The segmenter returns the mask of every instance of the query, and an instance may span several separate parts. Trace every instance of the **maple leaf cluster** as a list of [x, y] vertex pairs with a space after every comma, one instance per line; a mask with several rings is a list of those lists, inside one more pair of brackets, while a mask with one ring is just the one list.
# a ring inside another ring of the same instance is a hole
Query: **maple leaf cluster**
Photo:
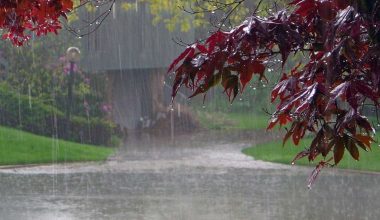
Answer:
[[[271, 95], [272, 102], [276, 103], [277, 109], [273, 114], [269, 123], [268, 130], [278, 125], [288, 127], [283, 142], [291, 139], [296, 146], [306, 134], [314, 134], [310, 147], [296, 155], [295, 160], [306, 157], [313, 162], [319, 155], [323, 157], [310, 177], [310, 184], [314, 181], [321, 169], [333, 161], [334, 165], [339, 164], [346, 150], [355, 160], [359, 160], [359, 148], [367, 151], [371, 149], [372, 137], [375, 131], [372, 125], [363, 112], [363, 105], [373, 105], [377, 110], [380, 93], [380, 47], [380, 0], [295, 0], [290, 3], [288, 8], [277, 12], [265, 18], [254, 15], [247, 18], [242, 24], [227, 32], [217, 30], [203, 43], [191, 44], [171, 65], [168, 70], [175, 74], [172, 96], [175, 97], [179, 89], [184, 86], [194, 91], [193, 95], [204, 94], [212, 87], [220, 84], [231, 101], [241, 92], [252, 79], [254, 75], [258, 75], [260, 80], [265, 80], [267, 64], [280, 57], [282, 62], [281, 78], [274, 88]], [[306, 60], [295, 66], [288, 72], [283, 68], [291, 54], [303, 54]]]
[[72, 0], [0, 0], [0, 28], [4, 32], [2, 36], [3, 39], [9, 39], [14, 45], [21, 46], [25, 42], [30, 39], [30, 32], [34, 32], [38, 36], [45, 35], [49, 33], [56, 33], [61, 27], [60, 17], [66, 18], [66, 13], [73, 9], [73, 4]]

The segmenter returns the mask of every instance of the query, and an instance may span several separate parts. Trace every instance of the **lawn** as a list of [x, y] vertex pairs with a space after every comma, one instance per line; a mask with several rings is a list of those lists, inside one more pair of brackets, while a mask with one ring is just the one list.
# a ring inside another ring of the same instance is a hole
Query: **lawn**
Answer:
[[[311, 142], [310, 138], [301, 141], [299, 146], [292, 145], [290, 141], [283, 147], [282, 145], [282, 141], [275, 141], [251, 147], [243, 150], [243, 154], [244, 153], [258, 160], [268, 161], [273, 162], [286, 164], [290, 164], [290, 163], [298, 152], [309, 146]], [[360, 170], [371, 171], [380, 171], [380, 148], [377, 143], [372, 143], [372, 151], [366, 152], [360, 149], [360, 161], [355, 161], [347, 151], [345, 151], [344, 157], [337, 167], [339, 168]], [[310, 164], [306, 157], [296, 162], [297, 165], [310, 165], [314, 166], [315, 162]], [[378, 134], [375, 139], [380, 141], [380, 137]], [[316, 161], [320, 161], [318, 157]]]
[[105, 161], [115, 150], [111, 148], [92, 146], [60, 140], [55, 140], [51, 138], [36, 135], [26, 132], [14, 129], [3, 127], [0, 126], [0, 165], [16, 165], [31, 164], [54, 163], [90, 161]]
[[232, 129], [249, 130], [253, 130], [264, 129], [267, 127], [270, 116], [265, 115], [261, 115], [250, 113], [228, 113], [216, 112], [198, 111], [198, 116], [201, 124], [204, 128], [213, 129]]

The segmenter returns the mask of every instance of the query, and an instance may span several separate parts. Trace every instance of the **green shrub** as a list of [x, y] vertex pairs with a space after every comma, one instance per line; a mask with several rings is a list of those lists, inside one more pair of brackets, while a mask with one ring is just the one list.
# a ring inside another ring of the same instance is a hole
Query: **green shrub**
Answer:
[[[36, 99], [13, 92], [5, 86], [1, 84], [0, 89], [0, 124], [6, 126], [12, 127], [31, 132], [37, 134], [46, 136], [55, 137], [87, 144], [104, 145], [110, 146], [112, 143], [112, 136], [115, 134], [120, 134], [117, 127], [114, 123], [104, 119], [91, 117], [89, 118], [74, 116], [69, 122], [62, 111], [52, 106], [47, 105]], [[70, 124], [70, 130], [66, 130], [68, 122]]]

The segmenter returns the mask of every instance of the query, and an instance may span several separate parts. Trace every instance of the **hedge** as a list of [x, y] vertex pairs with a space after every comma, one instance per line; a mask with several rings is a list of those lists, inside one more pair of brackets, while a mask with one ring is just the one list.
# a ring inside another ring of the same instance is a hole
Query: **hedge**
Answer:
[[93, 117], [88, 118], [75, 116], [74, 115], [70, 121], [70, 130], [66, 130], [67, 126], [68, 120], [63, 112], [53, 106], [45, 104], [38, 100], [27, 96], [18, 94], [12, 91], [3, 85], [0, 85], [0, 125], [12, 127], [31, 132], [35, 134], [59, 138], [72, 141], [89, 144], [110, 146], [112, 141], [112, 136], [115, 134], [121, 135], [120, 129], [112, 122], [104, 119]]

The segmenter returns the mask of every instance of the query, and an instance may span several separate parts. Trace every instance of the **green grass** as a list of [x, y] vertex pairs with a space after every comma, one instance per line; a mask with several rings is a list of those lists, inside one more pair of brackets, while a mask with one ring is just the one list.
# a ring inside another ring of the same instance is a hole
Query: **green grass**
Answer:
[[[282, 141], [275, 141], [251, 147], [243, 150], [245, 154], [253, 157], [258, 160], [274, 162], [278, 163], [289, 164], [297, 154], [305, 148], [310, 145], [312, 139], [308, 138], [300, 142], [299, 146], [290, 145], [291, 141], [284, 146], [286, 147], [282, 147]], [[344, 154], [344, 157], [337, 167], [339, 168], [348, 169], [362, 170], [369, 171], [380, 171], [380, 148], [377, 143], [373, 143], [372, 147], [372, 151], [368, 152], [360, 149], [360, 161], [355, 161], [346, 150]], [[296, 164], [299, 165], [315, 166], [316, 162], [320, 161], [321, 158], [317, 158], [314, 163], [309, 163], [306, 157], [302, 159], [297, 161]], [[377, 136], [376, 139], [379, 140], [380, 136]]]
[[90, 161], [103, 161], [115, 151], [111, 148], [99, 147], [59, 140], [54, 140], [51, 138], [39, 136], [26, 132], [0, 126], [0, 165], [17, 165], [32, 164], [55, 163], [71, 162]]
[[260, 115], [249, 113], [228, 113], [216, 112], [198, 111], [198, 116], [201, 124], [204, 128], [213, 129], [231, 129], [248, 130], [252, 130], [265, 129], [268, 124], [269, 116], [264, 115]]

